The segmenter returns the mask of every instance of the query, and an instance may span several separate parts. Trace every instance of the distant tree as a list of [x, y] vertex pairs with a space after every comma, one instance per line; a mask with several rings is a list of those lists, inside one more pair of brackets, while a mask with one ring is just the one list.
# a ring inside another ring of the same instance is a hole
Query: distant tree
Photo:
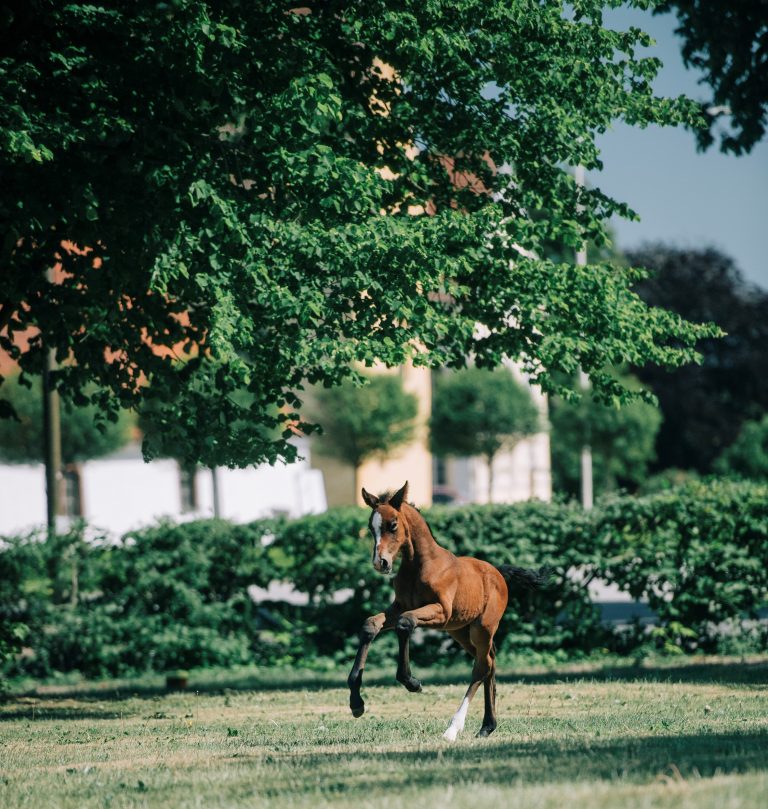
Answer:
[[663, 416], [663, 422], [657, 438], [657, 459], [654, 469], [670, 468], [694, 469], [702, 473], [711, 471], [713, 461], [735, 440], [746, 420], [760, 417], [768, 408], [768, 292], [746, 282], [732, 260], [715, 249], [688, 250], [659, 245], [650, 245], [627, 254], [631, 264], [651, 269], [652, 276], [637, 285], [638, 294], [650, 305], [667, 308], [693, 321], [715, 321], [727, 334], [724, 338], [703, 340], [698, 346], [703, 358], [701, 365], [688, 365], [668, 372], [648, 365], [634, 369], [641, 382], [657, 396]]
[[[20, 384], [19, 375], [7, 378], [2, 389], [2, 398], [11, 404], [18, 415], [18, 420], [0, 419], [0, 459], [10, 463], [29, 463], [42, 462], [44, 457], [43, 416], [42, 392], [39, 378], [31, 380], [31, 387]], [[100, 419], [93, 405], [78, 407], [63, 401], [61, 410], [62, 460], [64, 464], [72, 464], [106, 455], [120, 448], [130, 439], [131, 429], [136, 420], [124, 411], [119, 411], [115, 422]]]
[[[721, 151], [738, 154], [749, 151], [764, 136], [768, 119], [768, 3], [764, 0], [740, 0], [736, 4], [721, 0], [670, 0], [657, 7], [656, 13], [674, 11], [679, 23], [675, 33], [682, 38], [682, 56], [686, 67], [698, 69], [705, 75], [700, 83], [709, 85], [713, 95], [702, 106], [709, 113], [710, 127], [696, 130], [700, 148], [706, 148], [714, 143], [719, 133]], [[720, 133], [713, 132], [722, 114], [731, 124]]]
[[[599, 403], [588, 393], [572, 403], [556, 397], [550, 400], [551, 448], [553, 483], [555, 490], [577, 495], [580, 485], [580, 460], [582, 447], [590, 445], [592, 453], [594, 486], [597, 493], [613, 490], [621, 486], [635, 488], [645, 480], [649, 466], [655, 457], [655, 441], [661, 421], [661, 414], [655, 406], [639, 401], [617, 408]], [[626, 386], [637, 387], [636, 381], [626, 376], [622, 381]]]
[[365, 377], [365, 385], [359, 386], [348, 380], [334, 388], [321, 388], [316, 391], [313, 416], [323, 425], [323, 431], [317, 442], [318, 451], [322, 454], [337, 458], [351, 465], [354, 470], [354, 495], [356, 499], [358, 488], [358, 473], [363, 462], [373, 457], [386, 458], [412, 439], [415, 431], [415, 421], [418, 411], [418, 398], [404, 390], [399, 376], [387, 374], [376, 374]]
[[490, 503], [493, 483], [493, 460], [501, 448], [512, 448], [518, 441], [540, 429], [539, 413], [527, 389], [515, 380], [507, 369], [492, 371], [470, 367], [459, 372], [439, 374], [435, 377], [430, 431], [432, 451], [439, 456], [484, 456], [488, 467], [488, 498]]
[[717, 473], [755, 479], [768, 479], [768, 413], [759, 420], [748, 421], [743, 424], [740, 434], [731, 446], [727, 448], [714, 464], [714, 468]]

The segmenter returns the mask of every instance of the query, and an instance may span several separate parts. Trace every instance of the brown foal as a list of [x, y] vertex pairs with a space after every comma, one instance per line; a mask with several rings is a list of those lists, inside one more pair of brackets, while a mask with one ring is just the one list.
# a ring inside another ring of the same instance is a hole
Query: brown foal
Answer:
[[481, 684], [484, 688], [485, 706], [483, 721], [478, 736], [489, 736], [496, 728], [495, 700], [496, 696], [494, 636], [508, 601], [508, 581], [532, 588], [542, 586], [546, 577], [542, 573], [506, 565], [497, 568], [486, 562], [468, 557], [458, 557], [438, 544], [421, 514], [406, 502], [408, 482], [393, 495], [378, 498], [362, 490], [363, 499], [372, 510], [369, 524], [374, 540], [373, 565], [378, 572], [391, 573], [396, 557], [402, 557], [394, 582], [395, 600], [385, 611], [370, 617], [363, 624], [358, 651], [348, 681], [350, 692], [350, 707], [355, 717], [363, 716], [365, 708], [360, 692], [363, 671], [370, 644], [381, 631], [395, 629], [400, 642], [396, 678], [411, 692], [421, 691], [421, 683], [411, 675], [409, 658], [409, 639], [417, 626], [446, 630], [474, 659], [470, 685], [460, 706], [443, 736], [452, 742], [463, 729], [469, 704]]

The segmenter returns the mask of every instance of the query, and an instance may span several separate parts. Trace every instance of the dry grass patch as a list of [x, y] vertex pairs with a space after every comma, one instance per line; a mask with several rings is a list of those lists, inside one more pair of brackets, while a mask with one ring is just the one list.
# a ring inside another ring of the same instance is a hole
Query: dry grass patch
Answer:
[[[369, 712], [359, 721], [349, 715], [343, 671], [337, 677], [259, 672], [193, 678], [192, 692], [163, 694], [157, 680], [39, 689], [0, 705], [0, 806], [73, 809], [83, 807], [276, 807], [296, 809], [435, 806], [474, 809], [479, 805], [532, 808], [583, 805], [592, 809], [646, 807], [763, 808], [768, 790], [768, 660], [746, 663], [722, 661], [668, 668], [528, 671], [509, 676], [499, 686], [499, 729], [488, 741], [473, 738], [482, 716], [482, 698], [473, 702], [465, 733], [451, 746], [439, 737], [463, 696], [466, 672], [425, 672], [425, 692], [413, 696], [397, 685], [374, 684], [364, 689]], [[380, 684], [392, 676], [388, 673], [368, 680]]]

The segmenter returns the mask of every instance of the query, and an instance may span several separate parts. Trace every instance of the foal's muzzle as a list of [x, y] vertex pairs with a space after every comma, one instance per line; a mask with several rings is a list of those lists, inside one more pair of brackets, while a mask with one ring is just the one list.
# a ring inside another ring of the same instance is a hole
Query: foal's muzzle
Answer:
[[391, 573], [392, 567], [390, 562], [386, 559], [380, 558], [374, 566], [376, 570], [384, 574], [388, 574]]

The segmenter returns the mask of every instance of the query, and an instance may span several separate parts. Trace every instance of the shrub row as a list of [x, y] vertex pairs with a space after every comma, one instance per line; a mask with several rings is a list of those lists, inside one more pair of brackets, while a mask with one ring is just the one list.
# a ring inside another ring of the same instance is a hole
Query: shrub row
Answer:
[[[363, 617], [381, 610], [391, 599], [391, 582], [372, 571], [366, 510], [342, 509], [290, 522], [267, 520], [241, 526], [218, 521], [160, 525], [128, 534], [115, 544], [78, 530], [44, 541], [35, 536], [3, 539], [0, 553], [0, 656], [6, 655], [5, 670], [41, 675], [72, 670], [95, 676], [210, 665], [297, 663], [350, 658]], [[667, 648], [715, 651], [724, 643], [717, 625], [755, 617], [768, 596], [768, 486], [714, 480], [642, 497], [617, 497], [586, 513], [574, 504], [529, 502], [511, 506], [436, 508], [424, 513], [440, 543], [459, 554], [530, 567], [551, 566], [552, 582], [544, 592], [513, 592], [499, 638], [501, 650], [530, 649], [545, 652], [585, 653], [603, 647], [628, 648], [649, 640], [640, 632], [619, 638], [602, 626], [585, 584], [595, 575], [650, 603], [661, 623], [652, 640]], [[276, 580], [288, 582], [310, 599], [306, 606], [254, 601], [248, 589]], [[456, 653], [445, 646], [444, 634], [422, 638], [421, 659]], [[765, 645], [765, 632], [759, 632], [756, 643]]]

